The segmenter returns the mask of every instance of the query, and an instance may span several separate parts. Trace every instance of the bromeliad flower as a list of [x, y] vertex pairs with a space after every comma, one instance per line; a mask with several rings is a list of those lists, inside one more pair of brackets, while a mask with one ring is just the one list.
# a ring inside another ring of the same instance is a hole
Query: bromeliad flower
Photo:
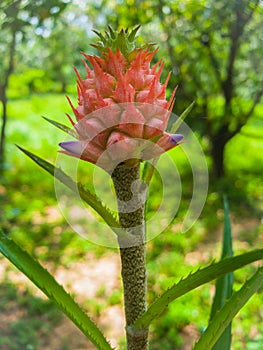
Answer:
[[108, 31], [103, 35], [95, 30], [95, 32], [101, 39], [97, 45], [93, 45], [98, 49], [100, 56], [84, 55], [91, 67], [84, 61], [87, 73], [86, 79], [82, 79], [76, 68], [78, 87], [78, 105], [76, 109], [69, 100], [77, 121], [76, 123], [69, 118], [77, 133], [79, 140], [59, 143], [65, 153], [98, 165], [107, 170], [111, 170], [119, 163], [129, 164], [132, 160], [139, 161], [157, 157], [164, 152], [178, 145], [184, 136], [177, 134], [170, 134], [165, 131], [174, 102], [175, 88], [169, 100], [166, 99], [166, 90], [170, 75], [169, 74], [164, 84], [159, 81], [164, 64], [161, 59], [155, 64], [151, 66], [151, 62], [157, 50], [151, 51], [152, 43], [136, 49], [134, 42], [139, 25], [131, 31], [123, 30], [115, 33], [110, 26]]

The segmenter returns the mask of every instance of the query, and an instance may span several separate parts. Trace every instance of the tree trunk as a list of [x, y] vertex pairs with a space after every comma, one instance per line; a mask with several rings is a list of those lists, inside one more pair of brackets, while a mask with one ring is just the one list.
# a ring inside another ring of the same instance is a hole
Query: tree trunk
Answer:
[[66, 91], [67, 85], [67, 84], [65, 80], [63, 78], [62, 80], [62, 84], [61, 93], [64, 94], [68, 91]]
[[225, 145], [223, 143], [215, 142], [212, 145], [211, 156], [212, 154], [213, 164], [213, 169], [212, 171], [215, 177], [218, 179], [223, 177], [225, 173], [224, 168], [224, 147]]
[[2, 174], [4, 170], [5, 156], [5, 133], [6, 129], [7, 113], [7, 100], [5, 96], [1, 96], [2, 106], [2, 121], [0, 139], [0, 175]]
[[12, 73], [14, 69], [14, 59], [15, 53], [16, 37], [16, 33], [17, 33], [15, 28], [12, 28], [12, 36], [9, 49], [9, 60], [7, 69], [5, 73], [2, 85], [0, 87], [0, 99], [2, 103], [3, 108], [2, 115], [2, 120], [0, 145], [0, 174], [2, 174], [4, 170], [5, 156], [5, 136], [6, 132], [7, 114], [7, 92], [9, 80], [9, 78]]
[[[211, 147], [211, 154], [213, 162], [213, 173], [215, 177], [219, 179], [223, 177], [225, 173], [224, 164], [224, 153], [225, 147], [227, 143], [235, 134], [235, 132], [230, 132], [229, 129], [229, 123], [225, 123], [216, 131], [215, 135], [211, 135], [210, 137]], [[230, 116], [226, 119], [231, 120]]]

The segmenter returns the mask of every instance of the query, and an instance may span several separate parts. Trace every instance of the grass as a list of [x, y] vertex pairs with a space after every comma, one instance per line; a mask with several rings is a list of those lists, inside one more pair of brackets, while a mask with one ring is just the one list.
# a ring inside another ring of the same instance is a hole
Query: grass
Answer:
[[[65, 135], [41, 118], [42, 115], [66, 124], [65, 112], [71, 111], [63, 95], [34, 95], [29, 99], [11, 101], [8, 106], [9, 119], [7, 129], [7, 166], [6, 177], [0, 185], [1, 214], [1, 225], [6, 232], [38, 259], [52, 264], [54, 268], [65, 266], [89, 253], [98, 258], [108, 250], [84, 240], [74, 233], [58, 210], [54, 187], [53, 179], [18, 150], [14, 144], [18, 144], [23, 147], [54, 163], [57, 157], [58, 143], [64, 139]], [[178, 227], [188, 208], [191, 197], [192, 183], [190, 168], [183, 150], [178, 148], [168, 154], [175, 160], [182, 182], [183, 193], [178, 213], [170, 226], [158, 237], [148, 243], [149, 300], [152, 300], [174, 282], [202, 264], [207, 263], [214, 257], [219, 257], [220, 250], [221, 228], [223, 220], [221, 192], [226, 191], [229, 197], [232, 219], [237, 228], [234, 234], [234, 245], [235, 253], [261, 246], [263, 226], [256, 226], [262, 207], [262, 195], [263, 191], [262, 176], [263, 163], [262, 154], [263, 143], [261, 129], [263, 121], [257, 116], [242, 130], [243, 134], [236, 136], [227, 146], [225, 159], [227, 171], [227, 179], [218, 183], [211, 183], [204, 209], [199, 219], [186, 234], [178, 233]], [[161, 348], [169, 350], [174, 348], [175, 342], [178, 350], [183, 341], [183, 331], [189, 323], [194, 323], [197, 333], [206, 327], [211, 301], [211, 286], [205, 286], [185, 296], [170, 306], [162, 318], [154, 323], [152, 350]], [[246, 306], [234, 322], [234, 337], [233, 350], [245, 348], [252, 350], [262, 343], [262, 295], [258, 294]], [[18, 346], [27, 349], [25, 344], [32, 344], [34, 350], [37, 346], [34, 332], [38, 333], [42, 326], [48, 327], [53, 324], [48, 317], [41, 325], [34, 321], [35, 314], [42, 314], [43, 310], [34, 310], [35, 304], [43, 305], [31, 295], [26, 304], [28, 309], [33, 308], [33, 314], [29, 314], [24, 324], [19, 319], [9, 324], [9, 330], [0, 340], [7, 342], [9, 338]], [[160, 202], [160, 178], [157, 174], [150, 189], [153, 198], [149, 205], [149, 216], [153, 215]], [[10, 307], [10, 301], [17, 299], [17, 290], [7, 282], [0, 291], [1, 304]], [[235, 273], [237, 289], [255, 268], [249, 267]], [[119, 291], [115, 291], [105, 302], [108, 306], [117, 304], [121, 298]], [[91, 167], [82, 163], [82, 173], [87, 179], [90, 175]], [[162, 176], [170, 177], [170, 169], [167, 165]], [[99, 309], [98, 302], [94, 302], [93, 310]], [[99, 290], [97, 298], [102, 298], [103, 290]], [[25, 323], [33, 332], [25, 332]], [[13, 350], [11, 343], [5, 346], [9, 350]], [[18, 297], [18, 305], [22, 307]], [[24, 344], [16, 343], [23, 340]], [[1, 302], [8, 299], [7, 303]]]
[[16, 285], [7, 280], [0, 287], [0, 294], [1, 306], [0, 304], [1, 319], [0, 324], [1, 328], [0, 345], [1, 349], [16, 350], [19, 348], [27, 350], [37, 350], [40, 342], [40, 338], [47, 336], [51, 332], [53, 327], [59, 323], [62, 315], [50, 301], [31, 295], [28, 290], [20, 291], [18, 290]]

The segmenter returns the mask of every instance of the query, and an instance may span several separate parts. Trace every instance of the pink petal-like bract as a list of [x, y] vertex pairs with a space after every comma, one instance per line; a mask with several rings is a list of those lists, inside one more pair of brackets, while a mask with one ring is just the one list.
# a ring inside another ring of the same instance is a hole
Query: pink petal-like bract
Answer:
[[59, 143], [64, 153], [97, 164], [109, 172], [111, 165], [115, 167], [117, 162], [131, 164], [130, 159], [136, 159], [140, 161], [157, 157], [179, 144], [184, 136], [179, 134], [170, 134], [165, 131], [174, 101], [175, 89], [169, 100], [166, 96], [166, 89], [169, 79], [170, 73], [164, 83], [161, 82], [161, 73], [165, 64], [160, 60], [152, 66], [151, 61], [158, 50], [151, 50], [151, 45], [146, 45], [142, 48], [135, 48], [134, 42], [131, 42], [128, 30], [115, 32], [116, 41], [110, 40], [112, 33], [105, 36], [105, 40], [95, 45], [101, 56], [83, 54], [89, 63], [84, 62], [87, 74], [83, 79], [75, 68], [77, 76], [78, 104], [75, 108], [69, 99], [70, 104], [76, 119], [75, 124], [69, 116], [70, 121], [78, 135], [79, 140]]

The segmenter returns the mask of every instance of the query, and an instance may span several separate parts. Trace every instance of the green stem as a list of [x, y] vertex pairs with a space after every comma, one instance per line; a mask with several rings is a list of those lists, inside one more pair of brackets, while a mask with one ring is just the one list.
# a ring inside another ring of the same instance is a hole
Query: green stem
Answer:
[[148, 328], [141, 330], [135, 330], [131, 327], [135, 322], [146, 310], [146, 291], [147, 287], [146, 268], [145, 239], [144, 205], [145, 199], [145, 193], [140, 182], [140, 168], [139, 165], [129, 168], [123, 166], [119, 166], [112, 172], [112, 178], [115, 188], [118, 204], [119, 218], [121, 226], [125, 229], [126, 235], [119, 234], [119, 241], [122, 271], [121, 271], [123, 283], [126, 324], [127, 350], [146, 350], [148, 347]]

